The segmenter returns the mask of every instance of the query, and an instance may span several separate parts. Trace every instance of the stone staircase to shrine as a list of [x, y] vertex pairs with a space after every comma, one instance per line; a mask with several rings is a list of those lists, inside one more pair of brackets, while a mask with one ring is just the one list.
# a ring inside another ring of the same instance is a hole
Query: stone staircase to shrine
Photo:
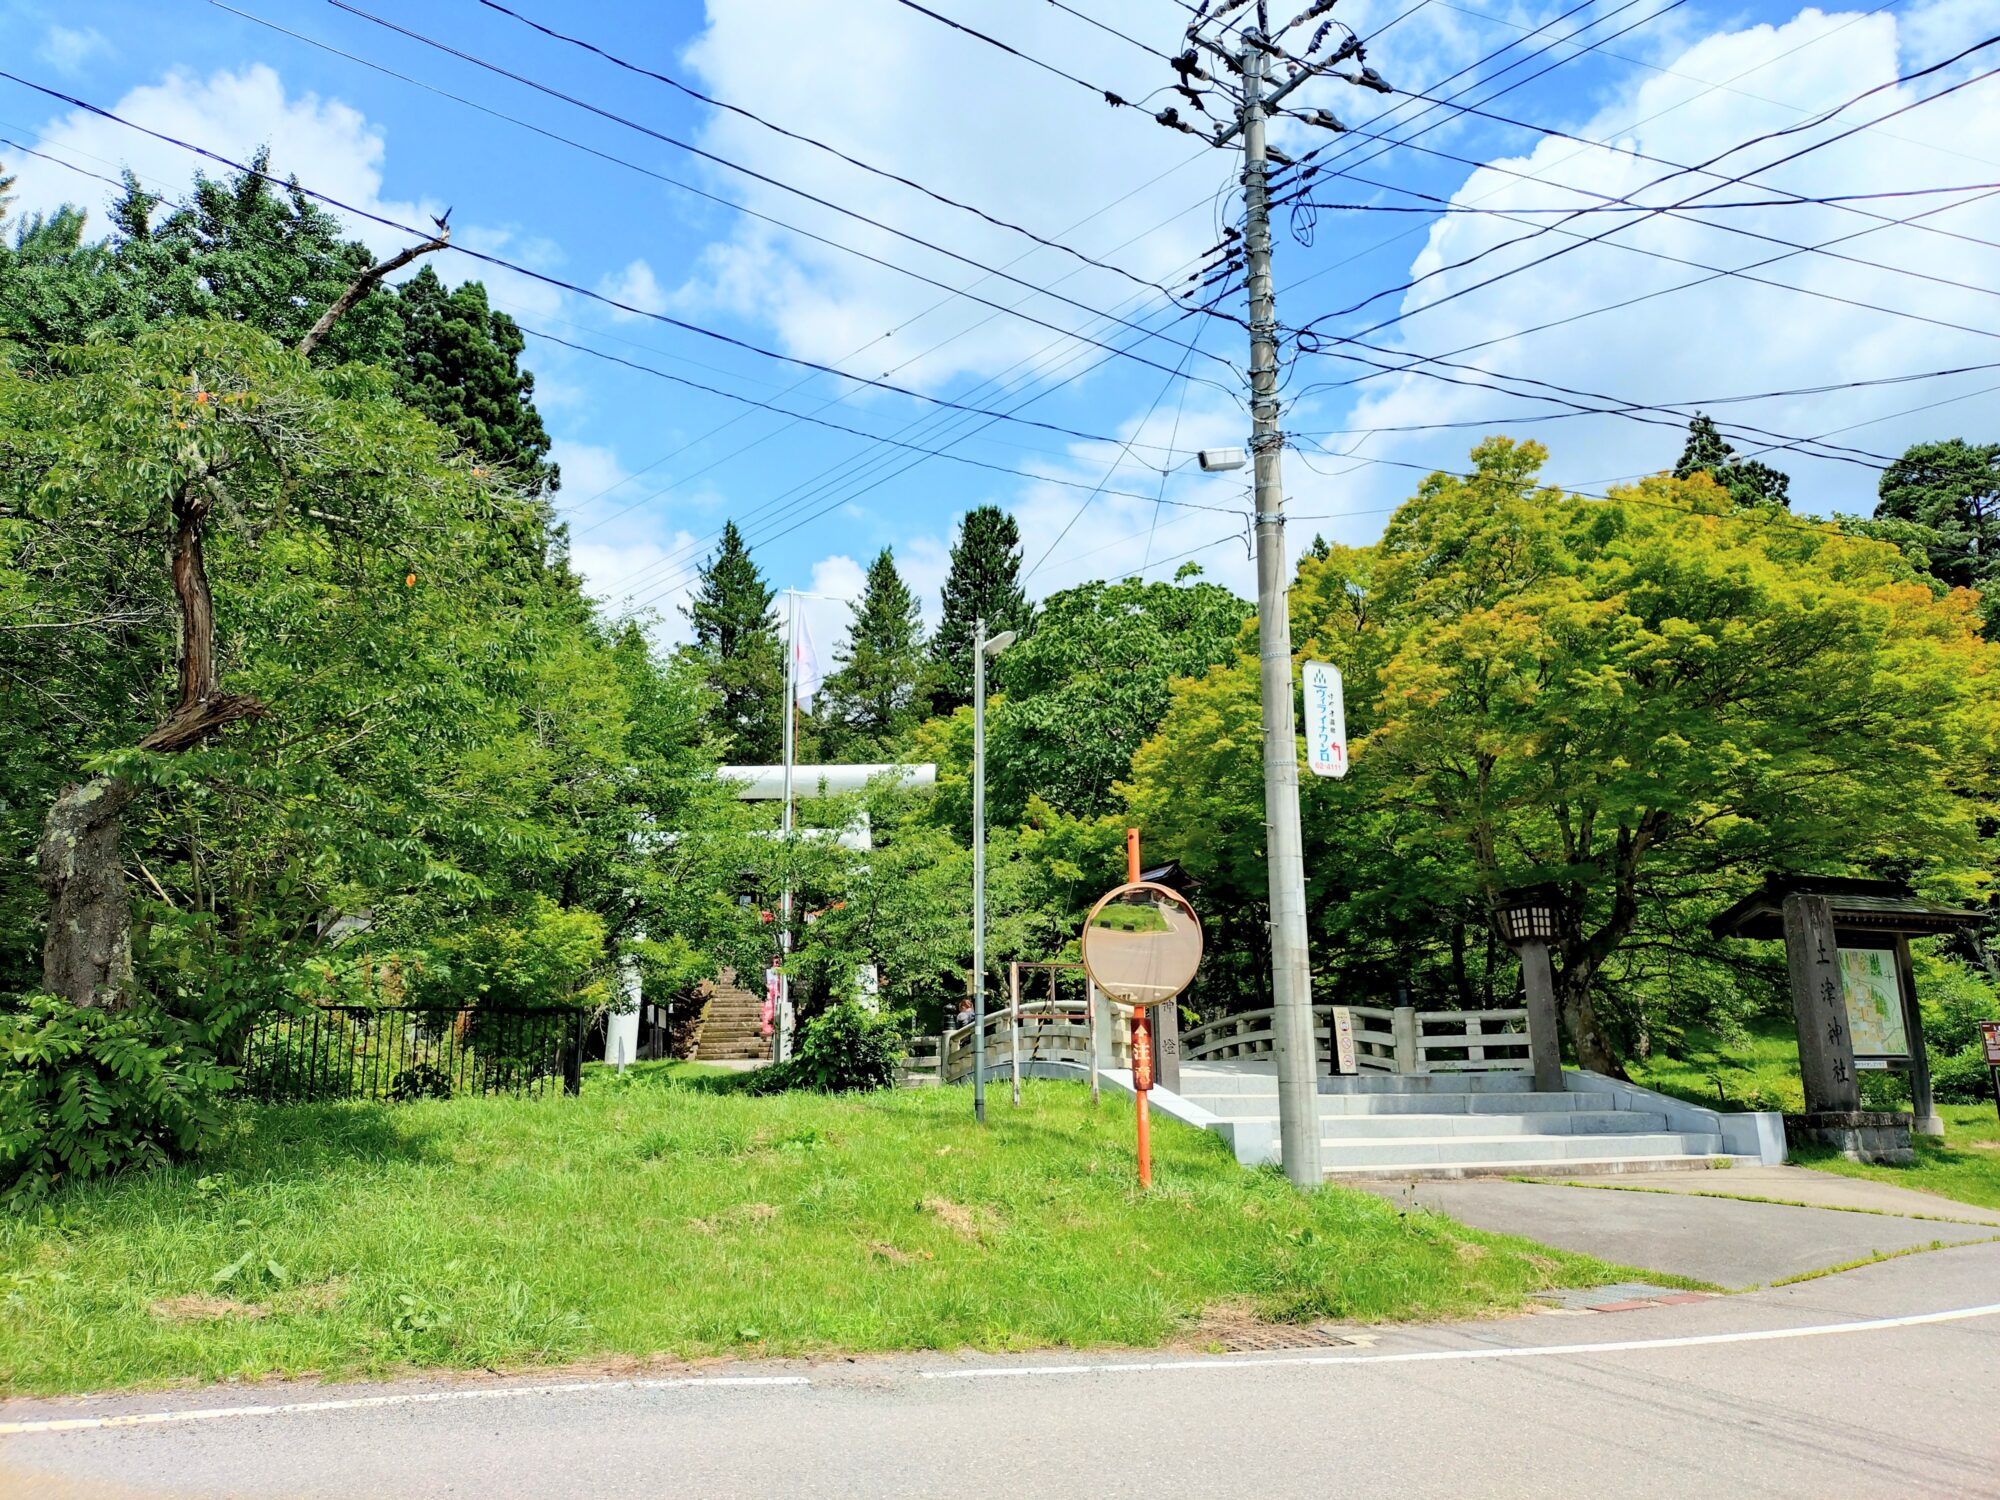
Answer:
[[704, 1062], [763, 1062], [771, 1057], [771, 1039], [761, 1033], [763, 997], [737, 985], [733, 971], [723, 970], [714, 984], [700, 1024], [692, 1058]]
[[[1320, 1078], [1319, 1106], [1322, 1166], [1328, 1178], [1439, 1177], [1618, 1173], [1711, 1168], [1783, 1159], [1782, 1121], [1778, 1116], [1722, 1114], [1599, 1075], [1568, 1071], [1563, 1092], [1535, 1092], [1533, 1077], [1523, 1071], [1403, 1073]], [[1178, 1096], [1207, 1119], [1197, 1121], [1229, 1141], [1239, 1160], [1250, 1166], [1278, 1161], [1277, 1079], [1270, 1063], [1184, 1063]]]

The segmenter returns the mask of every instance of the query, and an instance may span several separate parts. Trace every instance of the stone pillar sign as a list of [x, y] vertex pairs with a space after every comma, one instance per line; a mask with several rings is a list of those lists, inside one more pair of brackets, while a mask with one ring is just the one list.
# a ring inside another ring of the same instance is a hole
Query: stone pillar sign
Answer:
[[1798, 1048], [1806, 1112], [1812, 1113], [1857, 1111], [1860, 1096], [1838, 958], [1838, 947], [1830, 901], [1824, 896], [1795, 893], [1783, 898], [1782, 916], [1792, 996], [1798, 1028]]

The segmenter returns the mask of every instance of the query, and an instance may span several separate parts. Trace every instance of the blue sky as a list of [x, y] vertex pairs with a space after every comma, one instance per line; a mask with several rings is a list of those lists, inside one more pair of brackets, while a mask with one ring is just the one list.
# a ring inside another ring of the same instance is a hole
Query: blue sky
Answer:
[[[1034, 593], [1105, 575], [1171, 576], [1184, 559], [1247, 591], [1241, 476], [1195, 473], [1193, 448], [1244, 441], [1242, 330], [1220, 319], [1175, 318], [1151, 283], [1179, 286], [1238, 209], [1235, 160], [889, 0], [715, 0], [710, 6], [508, 0], [523, 14], [1120, 269], [1096, 267], [545, 36], [475, 0], [357, 0], [361, 7], [520, 77], [509, 78], [321, 0], [231, 0], [231, 4], [352, 56], [339, 56], [203, 0], [0, 1], [0, 66], [231, 157], [271, 144], [278, 169], [383, 218], [414, 224], [450, 205], [456, 241], [643, 311], [639, 314], [453, 253], [436, 262], [450, 280], [479, 277], [522, 322], [566, 481], [561, 499], [587, 579], [618, 607], [661, 610], [663, 638], [716, 529], [735, 517], [774, 583], [845, 598], [878, 548], [890, 544], [933, 610], [955, 518], [991, 501], [1021, 516]], [[1672, 464], [1679, 417], [1584, 416], [1518, 394], [1525, 378], [1639, 404], [1845, 387], [1714, 407], [1743, 447], [1823, 434], [1859, 462], [1778, 452], [1800, 510], [1866, 509], [1878, 460], [1923, 437], [2000, 437], [2000, 371], [1931, 372], [2000, 361], [2000, 199], [1974, 189], [2000, 180], [2000, 79], [1976, 83], [1735, 184], [1669, 172], [1810, 116], [2000, 32], [2000, 0], [1905, 0], [1872, 11], [1607, 0], [1478, 0], [1345, 0], [1335, 14], [1372, 40], [1367, 60], [1397, 86], [1443, 95], [1581, 139], [1565, 139], [1328, 82], [1300, 94], [1356, 127], [1414, 140], [1391, 150], [1348, 135], [1332, 146], [1349, 178], [1320, 178], [1319, 200], [1379, 207], [1279, 217], [1280, 315], [1395, 352], [1455, 362], [1400, 376], [1321, 351], [1289, 370], [1287, 480], [1295, 537], [1368, 541], [1427, 466], [1456, 466], [1485, 430], [1534, 436], [1551, 447], [1550, 476], [1586, 490]], [[1078, 0], [1119, 38], [1041, 0], [940, 0], [932, 7], [1133, 100], [1162, 87], [1185, 20], [1176, 0]], [[82, 168], [183, 191], [196, 162], [184, 153], [0, 80], [0, 135]], [[1505, 250], [1498, 243], [1561, 220], [1434, 210], [1574, 208], [1629, 194], [1645, 204], [1945, 188], [1962, 193], [1635, 218], [1597, 245], [1598, 215]], [[1717, 174], [1745, 173], [2000, 63], [1998, 47], [1910, 88], [1884, 90], [1828, 124], [1726, 157]], [[105, 201], [104, 185], [0, 144], [26, 209]], [[1046, 426], [994, 421], [754, 354], [642, 312], [970, 407], [1002, 407]], [[910, 447], [776, 416], [551, 342], [544, 334]], [[1295, 154], [1332, 138], [1289, 122], [1274, 137]], [[829, 646], [846, 610], [826, 601], [809, 616]], [[405, 237], [360, 220], [356, 232], [386, 251]], [[683, 147], [749, 166], [763, 182]]]

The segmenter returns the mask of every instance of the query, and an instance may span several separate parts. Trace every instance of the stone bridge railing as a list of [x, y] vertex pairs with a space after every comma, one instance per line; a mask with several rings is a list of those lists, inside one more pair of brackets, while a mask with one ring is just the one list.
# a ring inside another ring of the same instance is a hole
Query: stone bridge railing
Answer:
[[[1412, 1074], [1447, 1071], [1530, 1071], [1526, 1010], [1458, 1011], [1424, 1011], [1411, 1007], [1349, 1007], [1357, 1064], [1361, 1070]], [[1219, 1018], [1188, 1029], [1180, 1038], [1183, 1062], [1270, 1059], [1274, 1050], [1273, 1009], [1262, 1009]], [[1315, 1050], [1321, 1062], [1330, 1068], [1333, 1054], [1333, 1005], [1314, 1006]]]

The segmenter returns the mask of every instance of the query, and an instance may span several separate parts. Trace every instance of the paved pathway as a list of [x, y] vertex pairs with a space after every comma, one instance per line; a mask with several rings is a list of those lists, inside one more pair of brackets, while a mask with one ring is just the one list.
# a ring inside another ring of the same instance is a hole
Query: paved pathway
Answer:
[[1877, 1180], [1848, 1177], [1824, 1171], [1789, 1165], [1735, 1167], [1725, 1175], [1709, 1172], [1661, 1172], [1624, 1182], [1616, 1178], [1599, 1179], [1588, 1185], [1630, 1191], [1668, 1192], [1686, 1195], [1758, 1198], [1814, 1206], [1981, 1224], [2000, 1230], [2000, 1210], [1988, 1209]]
[[[1371, 1185], [1381, 1196], [1410, 1207], [1435, 1210], [1471, 1226], [1517, 1235], [1641, 1269], [1683, 1276], [1733, 1289], [1754, 1287], [1879, 1255], [1933, 1245], [1966, 1243], [2000, 1234], [1997, 1226], [1666, 1193], [1496, 1179], [1468, 1179]], [[1704, 1184], [1732, 1173], [1655, 1174], [1658, 1178], [1699, 1176]]]
[[[697, 1383], [592, 1382], [231, 1389], [68, 1402], [0, 1403], [0, 1493], [12, 1500], [297, 1500], [473, 1496], [480, 1500], [863, 1496], [1025, 1500], [1191, 1495], [1221, 1499], [1359, 1494], [1425, 1497], [1812, 1500], [1854, 1495], [2000, 1500], [2000, 1431], [1992, 1418], [2000, 1345], [2000, 1243], [1905, 1258], [1782, 1289], [1629, 1311], [1377, 1331], [1372, 1347], [1239, 1357], [941, 1357], [719, 1369]], [[7, 1424], [136, 1420], [135, 1424], [10, 1432]], [[199, 1416], [255, 1404], [262, 1414]]]

